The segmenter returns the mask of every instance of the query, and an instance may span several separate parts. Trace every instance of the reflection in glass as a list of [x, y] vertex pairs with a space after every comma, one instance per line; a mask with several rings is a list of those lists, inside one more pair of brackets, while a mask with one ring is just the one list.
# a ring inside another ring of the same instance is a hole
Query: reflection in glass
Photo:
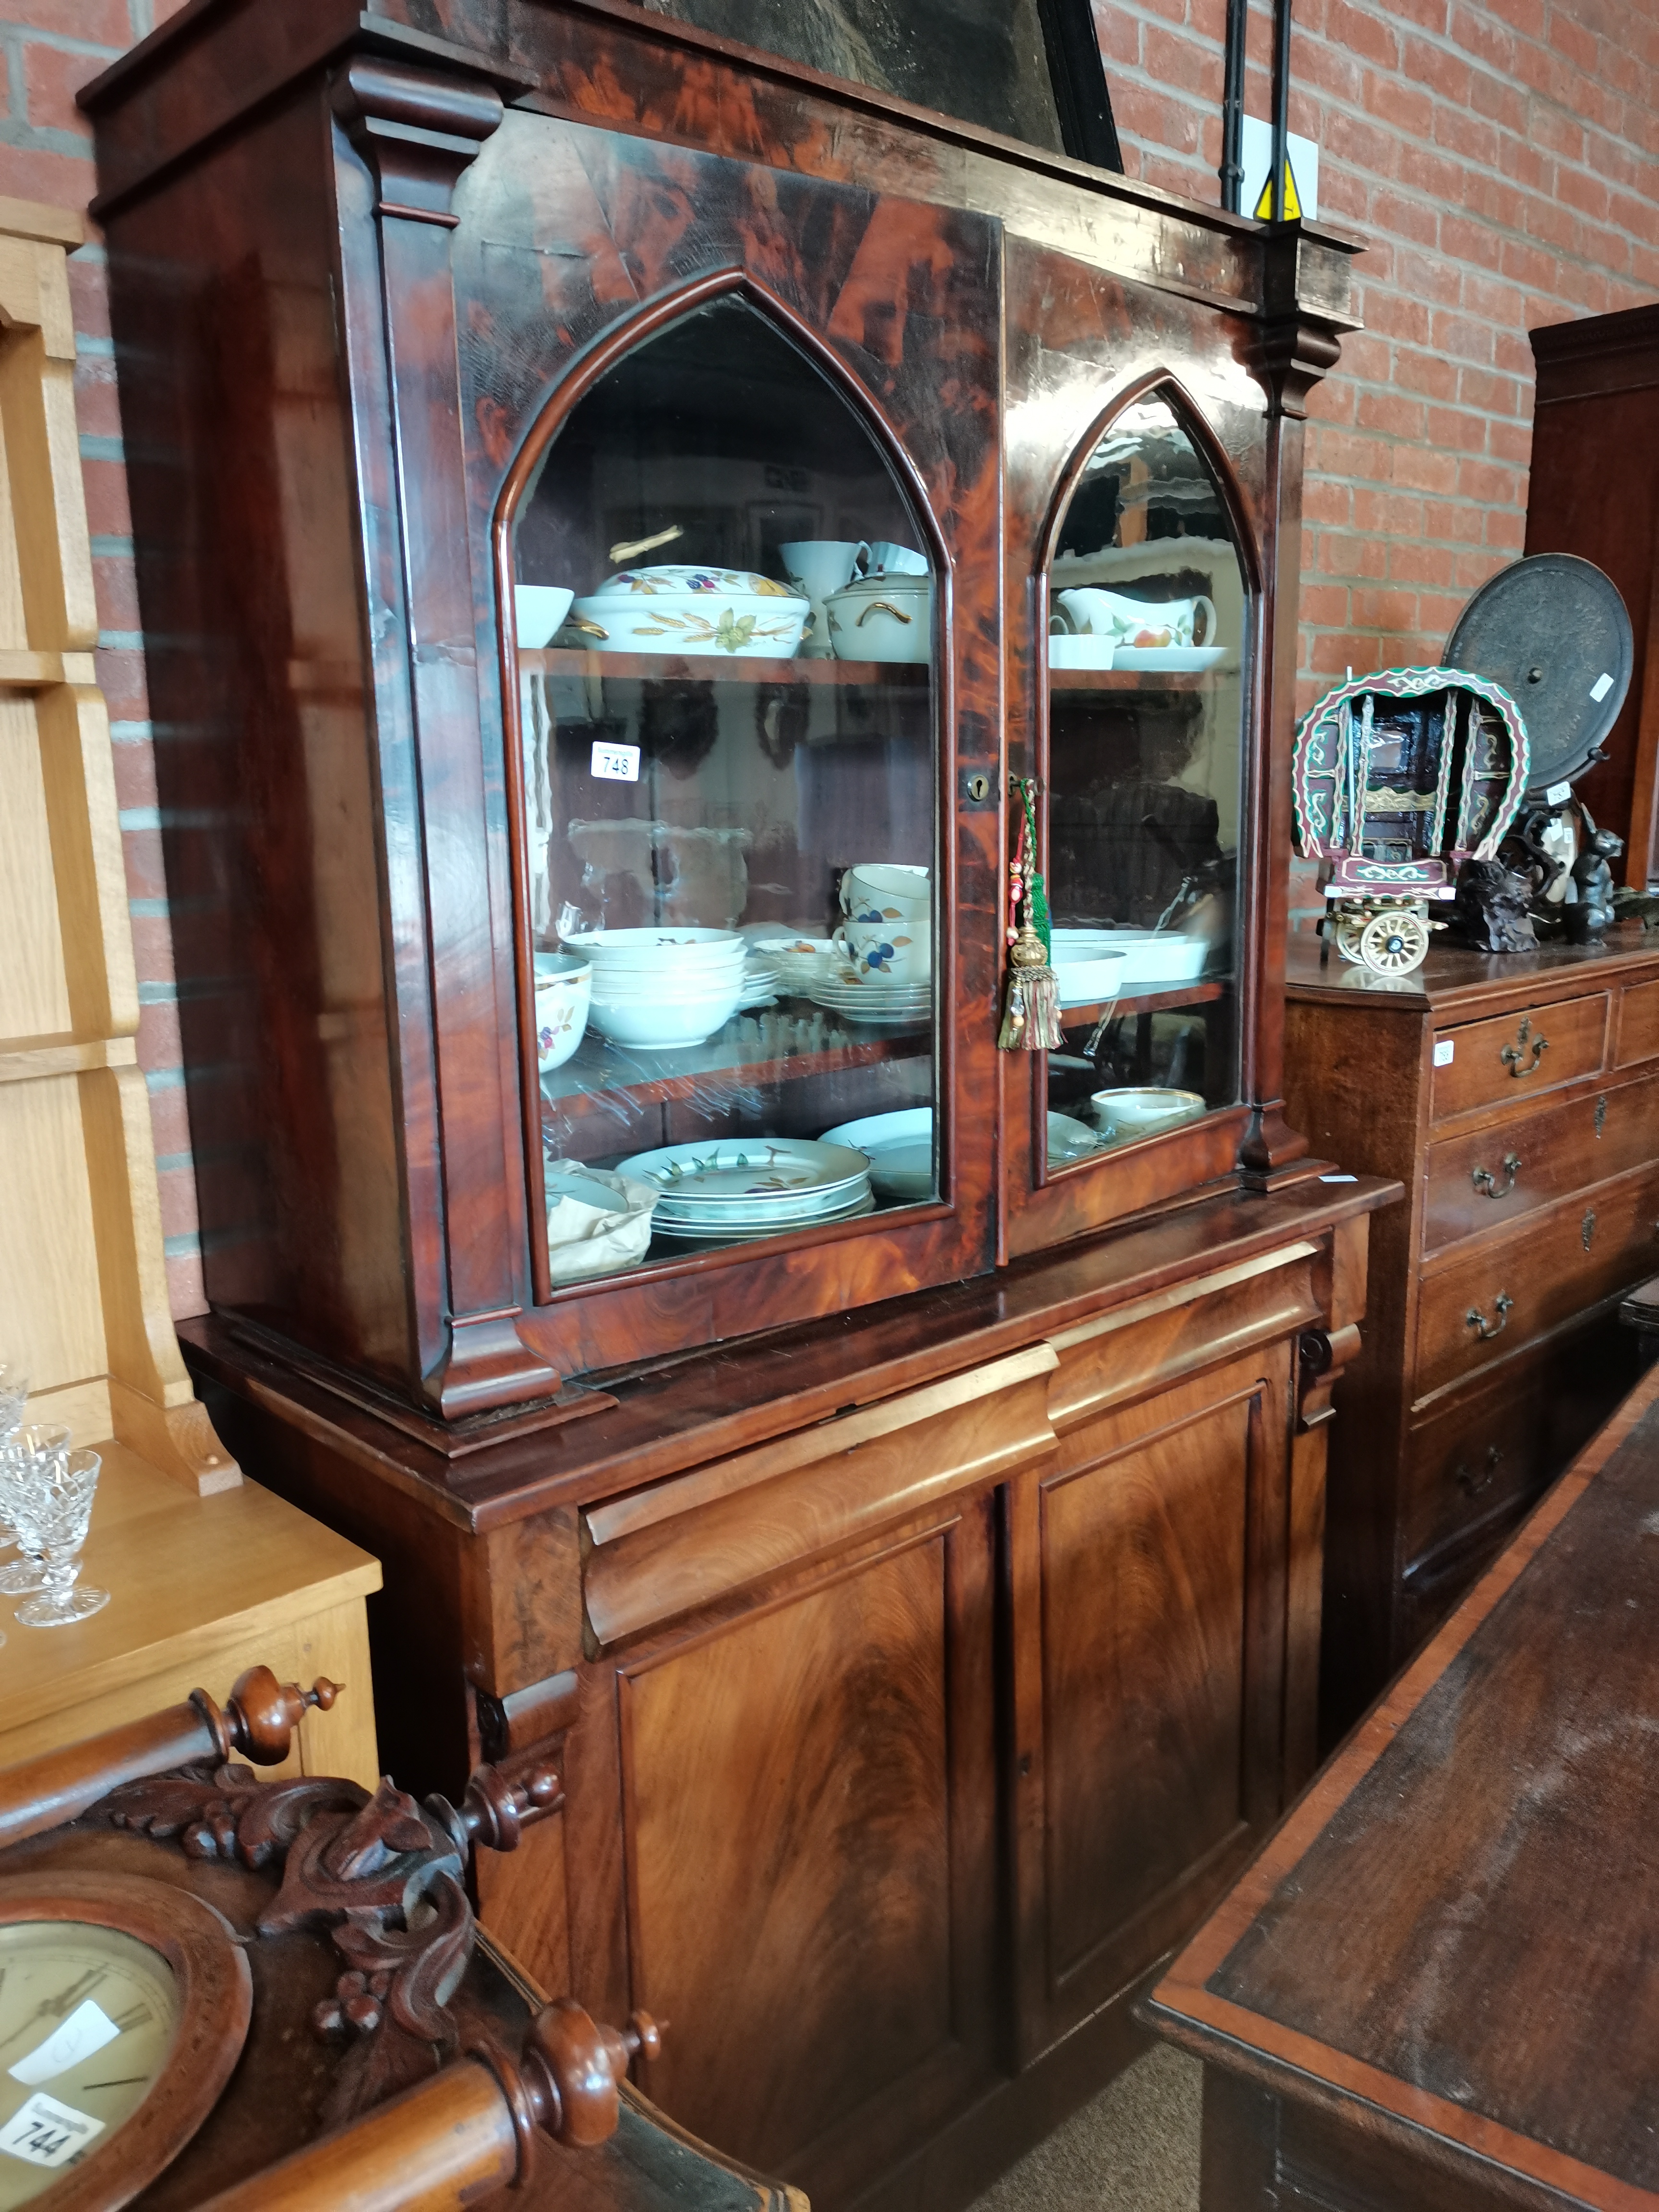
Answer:
[[1244, 577], [1225, 505], [1213, 472], [1170, 404], [1156, 394], [1122, 410], [1091, 453], [1067, 509], [1049, 574], [1049, 889], [1066, 1049], [1049, 1057], [1050, 1106], [1091, 1127], [1097, 1146], [1110, 1148], [1166, 1132], [1237, 1097], [1233, 939], [1243, 776], [1243, 653], [1246, 614]]
[[818, 1228], [934, 1195], [934, 590], [925, 533], [867, 426], [816, 366], [743, 301], [726, 299], [689, 314], [625, 357], [577, 405], [549, 447], [519, 506], [514, 536], [527, 852], [552, 1278], [556, 1286], [721, 1244]]

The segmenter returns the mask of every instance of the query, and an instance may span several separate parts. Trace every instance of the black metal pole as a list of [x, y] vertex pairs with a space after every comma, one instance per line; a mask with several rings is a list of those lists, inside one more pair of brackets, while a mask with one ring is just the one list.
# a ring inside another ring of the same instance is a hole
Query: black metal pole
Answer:
[[1243, 179], [1242, 142], [1249, 0], [1227, 0], [1224, 72], [1223, 123], [1223, 155], [1219, 173], [1222, 207], [1228, 211], [1240, 214]]
[[1274, 222], [1285, 220], [1285, 193], [1288, 167], [1288, 108], [1292, 0], [1274, 0], [1274, 31], [1273, 64], [1273, 114], [1271, 211]]

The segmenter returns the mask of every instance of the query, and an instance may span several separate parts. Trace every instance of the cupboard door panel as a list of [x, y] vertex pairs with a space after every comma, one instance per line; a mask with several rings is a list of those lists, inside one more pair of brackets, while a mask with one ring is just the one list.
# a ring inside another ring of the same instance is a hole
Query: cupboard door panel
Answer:
[[946, 2094], [957, 2094], [980, 2017], [991, 1913], [984, 1883], [992, 1770], [989, 1668], [989, 1507], [888, 1551], [789, 1601], [705, 1630], [622, 1672], [622, 1783], [628, 1863], [630, 2000], [673, 2024], [647, 2088], [676, 2118], [757, 2165], [838, 2195], [878, 2158], [878, 2146]]
[[1132, 1422], [1106, 1420], [1072, 1438], [1071, 1471], [1042, 1481], [1037, 1540], [1041, 1577], [1045, 1913], [1049, 2026], [1061, 2027], [1113, 1994], [1201, 1911], [1206, 1893], [1241, 1850], [1252, 1824], [1277, 1804], [1278, 1704], [1283, 1674], [1283, 1559], [1288, 1353], [1278, 1345], [1261, 1360], [1138, 1409]]

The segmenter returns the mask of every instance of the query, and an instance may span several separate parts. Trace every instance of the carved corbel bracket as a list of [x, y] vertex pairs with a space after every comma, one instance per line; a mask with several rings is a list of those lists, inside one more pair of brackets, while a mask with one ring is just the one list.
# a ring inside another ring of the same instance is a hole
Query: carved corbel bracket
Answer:
[[1332, 1395], [1346, 1368], [1362, 1347], [1359, 1327], [1351, 1323], [1330, 1332], [1316, 1329], [1302, 1332], [1297, 1346], [1297, 1433], [1304, 1434], [1328, 1424], [1335, 1417]]
[[459, 222], [452, 205], [454, 185], [501, 121], [505, 106], [500, 92], [488, 82], [460, 81], [361, 54], [347, 64], [331, 87], [331, 104], [354, 144], [376, 176], [376, 214], [452, 228]]
[[1338, 362], [1343, 333], [1358, 326], [1352, 313], [1352, 258], [1358, 244], [1338, 234], [1310, 232], [1298, 223], [1270, 230], [1262, 239], [1262, 296], [1261, 320], [1245, 350], [1246, 363], [1268, 391], [1271, 416], [1304, 420], [1308, 392]]

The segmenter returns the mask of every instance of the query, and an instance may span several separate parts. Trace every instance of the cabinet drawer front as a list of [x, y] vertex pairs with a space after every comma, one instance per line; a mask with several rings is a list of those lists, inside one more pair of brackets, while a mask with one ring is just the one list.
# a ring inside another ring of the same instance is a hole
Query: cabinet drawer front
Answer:
[[1462, 1536], [1540, 1490], [1553, 1474], [1551, 1428], [1545, 1403], [1546, 1365], [1529, 1362], [1523, 1374], [1492, 1387], [1459, 1394], [1455, 1406], [1415, 1431], [1408, 1446], [1403, 1487], [1400, 1555], [1407, 1569], [1431, 1565], [1435, 1555], [1455, 1547]]
[[1437, 1121], [1491, 1103], [1516, 1100], [1599, 1071], [1603, 1063], [1610, 999], [1605, 992], [1563, 1000], [1435, 1033], [1437, 1054], [1451, 1047], [1452, 1058], [1433, 1069], [1432, 1115]]
[[1464, 1258], [1424, 1280], [1419, 1302], [1415, 1395], [1419, 1401], [1466, 1375], [1492, 1366], [1586, 1307], [1652, 1273], [1656, 1255], [1656, 1215], [1659, 1213], [1659, 1169], [1650, 1169], [1581, 1194], [1532, 1219], [1499, 1242], [1483, 1240]]
[[1659, 1076], [1535, 1109], [1472, 1136], [1445, 1139], [1428, 1150], [1423, 1249], [1431, 1253], [1464, 1237], [1502, 1228], [1523, 1214], [1640, 1166], [1659, 1149]]
[[1659, 979], [1628, 987], [1620, 994], [1617, 1064], [1624, 1066], [1659, 1054]]

